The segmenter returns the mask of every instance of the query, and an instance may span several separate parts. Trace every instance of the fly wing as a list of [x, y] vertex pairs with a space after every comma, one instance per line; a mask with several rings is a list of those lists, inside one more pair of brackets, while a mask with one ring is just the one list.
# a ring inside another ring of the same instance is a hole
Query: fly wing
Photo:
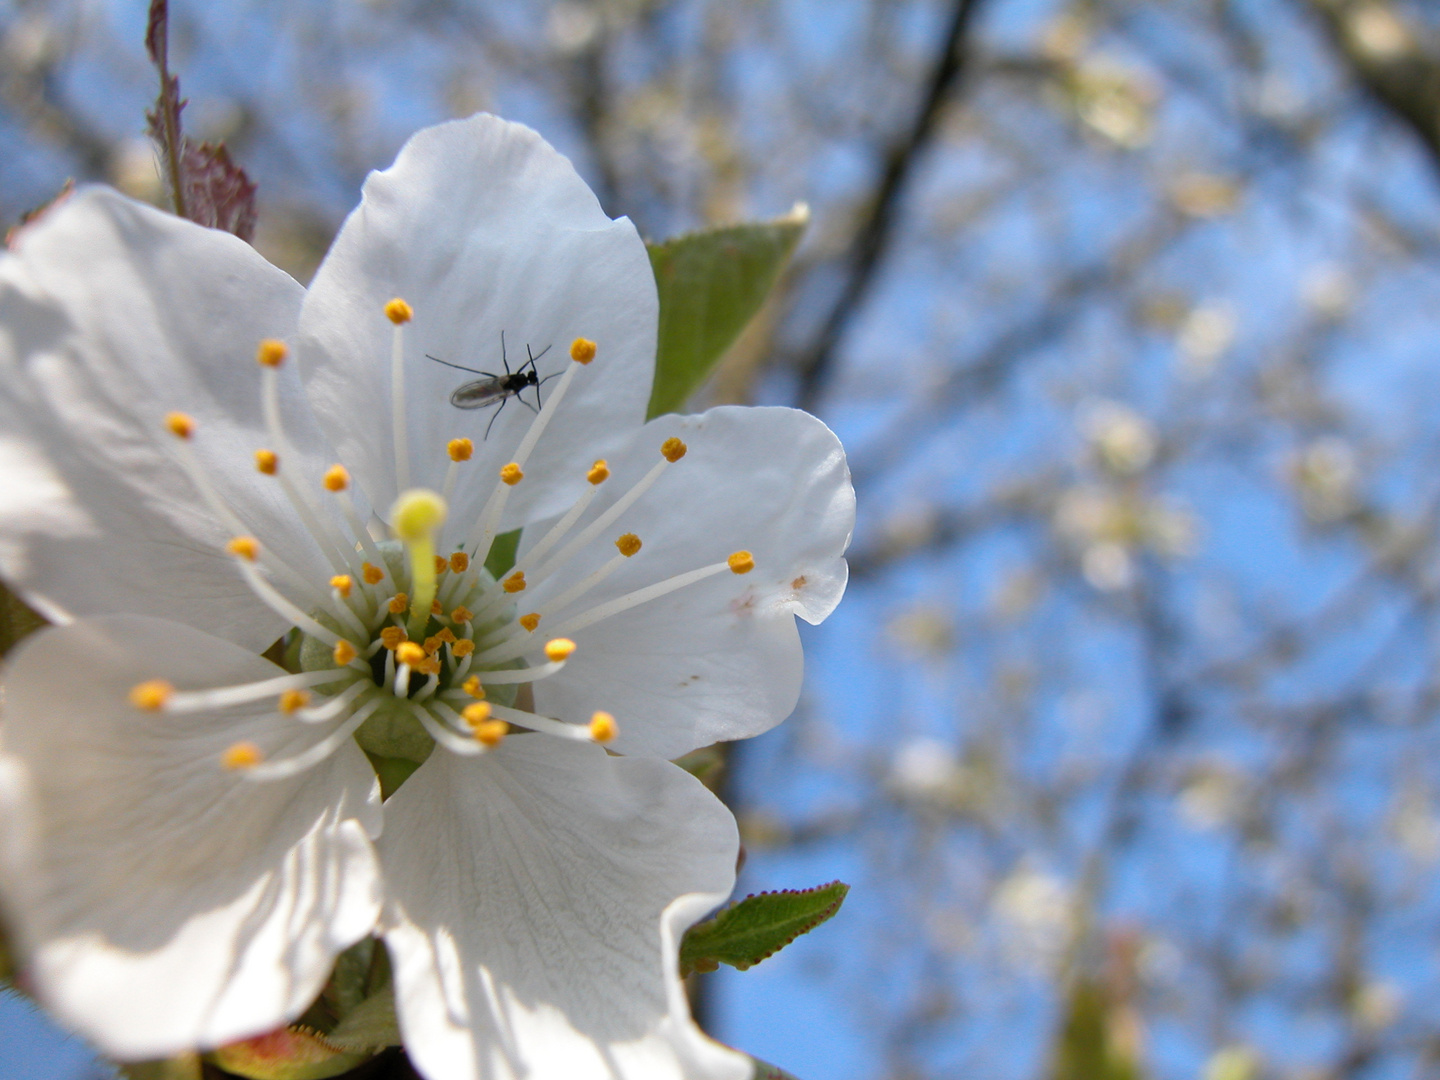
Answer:
[[492, 405], [504, 398], [508, 393], [503, 384], [503, 378], [491, 377], [462, 384], [450, 395], [450, 402], [454, 407], [466, 410], [473, 410]]

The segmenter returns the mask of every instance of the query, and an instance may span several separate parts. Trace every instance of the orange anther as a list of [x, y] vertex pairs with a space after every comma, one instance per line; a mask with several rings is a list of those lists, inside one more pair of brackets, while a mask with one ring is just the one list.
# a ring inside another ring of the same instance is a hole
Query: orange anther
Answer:
[[408, 322], [413, 318], [413, 308], [404, 300], [397, 297], [386, 303], [384, 310], [386, 317], [394, 324], [398, 326]]
[[732, 572], [738, 575], [747, 573], [754, 569], [755, 564], [752, 553], [742, 550], [735, 552], [728, 557], [727, 562]]
[[618, 537], [615, 543], [617, 548], [624, 557], [631, 557], [641, 550], [642, 543], [639, 537], [631, 532]]
[[167, 429], [174, 435], [182, 439], [190, 439], [196, 424], [190, 416], [181, 412], [171, 412], [166, 415], [165, 421]]
[[367, 585], [375, 585], [381, 582], [384, 577], [384, 570], [365, 561], [362, 565], [362, 578]]
[[472, 456], [474, 448], [472, 440], [468, 438], [459, 438], [448, 441], [447, 451], [451, 460], [455, 462], [469, 461]]
[[500, 478], [502, 482], [510, 486], [516, 485], [523, 479], [524, 475], [519, 465], [515, 462], [511, 462], [504, 466], [500, 471]]
[[323, 486], [332, 493], [336, 493], [346, 490], [350, 483], [350, 477], [348, 472], [341, 464], [335, 464], [326, 471], [323, 477]]
[[671, 437], [662, 444], [661, 451], [663, 457], [669, 462], [673, 463], [684, 457], [688, 450], [687, 445], [677, 437]]
[[574, 340], [571, 346], [570, 353], [572, 360], [582, 364], [588, 364], [593, 360], [596, 354], [596, 343], [580, 336]]
[[129, 701], [134, 707], [148, 711], [157, 711], [162, 709], [174, 692], [174, 686], [165, 680], [155, 679], [138, 684], [129, 691]]
[[266, 449], [255, 450], [254, 458], [257, 470], [262, 474], [274, 476], [278, 470], [278, 455], [273, 451]]
[[532, 612], [520, 617], [518, 621], [527, 631], [532, 632], [536, 629], [541, 619], [540, 614]]
[[257, 349], [257, 362], [263, 366], [273, 368], [279, 367], [287, 357], [289, 350], [285, 343], [276, 339], [266, 339], [261, 341]]
[[260, 546], [255, 538], [247, 536], [240, 536], [231, 539], [226, 545], [227, 552], [247, 561], [255, 561], [258, 557]]
[[468, 570], [470, 564], [469, 555], [462, 551], [458, 551], [451, 554], [448, 561], [451, 570], [456, 573], [462, 573]]

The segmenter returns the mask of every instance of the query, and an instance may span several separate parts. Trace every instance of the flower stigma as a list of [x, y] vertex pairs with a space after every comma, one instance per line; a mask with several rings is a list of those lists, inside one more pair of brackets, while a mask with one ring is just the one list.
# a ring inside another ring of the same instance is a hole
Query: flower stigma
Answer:
[[[224, 749], [216, 765], [256, 781], [284, 778], [315, 766], [353, 738], [374, 761], [424, 762], [436, 746], [469, 756], [491, 751], [517, 730], [609, 745], [621, 731], [614, 715], [597, 708], [586, 720], [539, 715], [521, 689], [561, 673], [578, 648], [572, 636], [608, 618], [720, 573], [745, 574], [755, 567], [746, 551], [590, 605], [584, 598], [632, 558], [644, 562], [642, 537], [617, 527], [623, 516], [689, 449], [678, 437], [663, 440], [653, 465], [604, 511], [582, 524], [612, 469], [603, 458], [592, 461], [575, 502], [513, 564], [494, 575], [486, 566], [511, 494], [519, 485], [552, 482], [559, 478], [526, 474], [526, 466], [579, 371], [588, 370], [600, 352], [595, 342], [577, 337], [569, 349], [571, 359], [505, 465], [491, 475], [492, 488], [473, 521], [452, 521], [451, 499], [460, 484], [484, 482], [474, 473], [475, 442], [460, 434], [447, 442], [442, 491], [408, 487], [409, 447], [404, 427], [406, 328], [416, 316], [413, 307], [397, 297], [382, 309], [391, 326], [392, 426], [395, 472], [401, 491], [388, 513], [392, 539], [377, 540], [365, 526], [352, 496], [352, 472], [339, 462], [313, 477], [296, 476], [286, 463], [296, 461], [281, 423], [278, 373], [290, 354], [284, 342], [266, 339], [256, 347], [267, 446], [254, 450], [256, 483], [277, 483], [329, 570], [315, 581], [287, 562], [244, 522], [212, 482], [193, 447], [205, 439], [204, 426], [182, 411], [164, 417], [180, 464], [232, 538], [223, 547], [254, 594], [288, 623], [290, 668], [267, 680], [191, 691], [154, 678], [131, 688], [129, 703], [138, 710], [188, 713], [267, 702], [275, 719], [307, 725], [320, 734], [305, 750], [281, 752], [246, 738]], [[584, 551], [608, 542], [616, 550], [597, 567], [556, 593], [542, 588]]]

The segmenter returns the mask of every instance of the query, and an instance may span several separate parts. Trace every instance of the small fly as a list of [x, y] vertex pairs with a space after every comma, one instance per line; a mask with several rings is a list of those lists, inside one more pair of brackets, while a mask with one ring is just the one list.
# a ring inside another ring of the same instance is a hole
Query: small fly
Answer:
[[[548, 345], [538, 356], [530, 354], [530, 347], [526, 346], [528, 359], [512, 372], [508, 364], [503, 330], [501, 332], [503, 375], [470, 368], [449, 362], [427, 354], [427, 358], [435, 362], [485, 377], [461, 385], [450, 395], [450, 402], [454, 407], [465, 410], [479, 409], [499, 404], [486, 429], [485, 440], [506, 403], [512, 396], [538, 414], [541, 403], [539, 388], [559, 373], [540, 378], [535, 365], [550, 349]], [[535, 387], [536, 404], [532, 405], [522, 397], [522, 391], [529, 387]]]

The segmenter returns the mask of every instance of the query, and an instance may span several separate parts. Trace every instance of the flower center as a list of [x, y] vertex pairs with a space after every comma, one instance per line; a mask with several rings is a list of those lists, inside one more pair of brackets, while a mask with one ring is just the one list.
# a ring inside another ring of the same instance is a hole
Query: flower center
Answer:
[[[180, 462], [214, 513], [235, 532], [226, 547], [253, 593], [294, 627], [290, 654], [298, 671], [252, 684], [182, 692], [159, 680], [139, 684], [130, 694], [135, 708], [193, 713], [273, 697], [276, 717], [327, 728], [318, 742], [291, 758], [267, 759], [265, 748], [243, 741], [224, 752], [219, 764], [257, 780], [287, 777], [321, 762], [352, 736], [373, 758], [422, 763], [438, 744], [458, 754], [484, 753], [516, 729], [607, 744], [619, 733], [615, 717], [598, 709], [583, 723], [534, 712], [529, 685], [561, 673], [576, 646], [569, 636], [625, 611], [718, 573], [747, 573], [755, 564], [747, 551], [587, 607], [583, 598], [644, 547], [635, 533], [614, 534], [622, 517], [688, 449], [680, 439], [666, 439], [655, 464], [606, 510], [580, 525], [611, 469], [599, 459], [586, 472], [587, 483], [572, 507], [497, 580], [485, 567], [511, 492], [526, 479], [525, 465], [577, 374], [596, 357], [596, 344], [581, 337], [572, 344], [568, 364], [507, 465], [500, 469], [489, 497], [459, 543], [441, 544], [462, 523], [447, 522], [448, 502], [475, 450], [469, 438], [451, 439], [443, 491], [405, 490], [390, 511], [393, 540], [376, 540], [363, 525], [349, 492], [350, 474], [341, 464], [327, 469], [320, 484], [332, 505], [317, 504], [285, 464], [292, 456], [280, 422], [278, 371], [289, 351], [281, 341], [262, 341], [257, 354], [270, 447], [255, 451], [256, 471], [279, 482], [299, 519], [334, 572], [325, 582], [310, 581], [246, 531], [238, 514], [224, 502], [191, 448], [197, 426], [186, 414], [170, 413], [166, 425], [177, 438]], [[404, 489], [410, 472], [405, 431], [404, 327], [414, 315], [408, 303], [394, 299], [384, 309], [393, 326], [392, 391], [396, 475]], [[607, 533], [617, 552], [595, 570], [537, 605], [524, 600]]]

